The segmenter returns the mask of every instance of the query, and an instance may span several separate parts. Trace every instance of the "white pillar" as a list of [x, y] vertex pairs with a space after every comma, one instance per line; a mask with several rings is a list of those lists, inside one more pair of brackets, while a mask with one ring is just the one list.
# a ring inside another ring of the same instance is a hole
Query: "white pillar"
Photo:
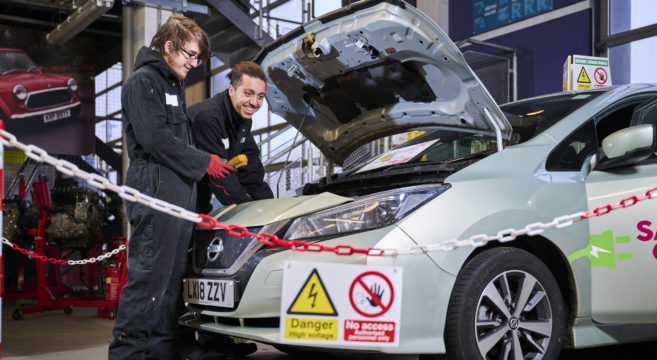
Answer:
[[150, 42], [160, 26], [166, 22], [171, 15], [173, 15], [173, 11], [155, 7], [147, 6], [139, 6], [134, 9], [133, 22], [134, 29], [133, 32], [133, 48], [135, 56], [140, 48], [143, 46], [149, 46]]

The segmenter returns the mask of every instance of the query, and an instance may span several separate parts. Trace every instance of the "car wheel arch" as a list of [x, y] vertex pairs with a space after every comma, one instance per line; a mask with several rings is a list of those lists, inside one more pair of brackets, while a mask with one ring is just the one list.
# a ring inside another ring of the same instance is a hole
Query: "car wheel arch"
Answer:
[[562, 346], [564, 348], [572, 347], [573, 341], [573, 335], [572, 328], [578, 307], [577, 292], [573, 273], [566, 257], [560, 249], [551, 240], [539, 235], [533, 236], [521, 236], [510, 242], [505, 243], [495, 242], [491, 242], [486, 246], [477, 248], [471, 253], [463, 264], [463, 266], [483, 252], [498, 247], [511, 247], [525, 250], [539, 259], [547, 266], [556, 280], [562, 297], [565, 309], [567, 311], [565, 319], [567, 328], [566, 337]]
[[[444, 340], [448, 351], [456, 358], [464, 360], [480, 358], [480, 351], [485, 351], [487, 355], [507, 357], [510, 353], [518, 357], [515, 349], [522, 349], [521, 357], [531, 353], [533, 358], [556, 359], [561, 348], [568, 347], [569, 326], [563, 297], [560, 293], [559, 286], [550, 269], [541, 261], [536, 261], [536, 256], [516, 246], [502, 246], [488, 247], [476, 254], [463, 265], [449, 301], [447, 321], [445, 325]], [[514, 310], [514, 302], [506, 297], [517, 298], [521, 287], [526, 296], [525, 300], [532, 299], [533, 305]], [[528, 288], [522, 285], [525, 278], [533, 279]], [[525, 337], [531, 340], [523, 344], [518, 340]], [[545, 332], [545, 324], [550, 324], [551, 332]], [[533, 295], [526, 291], [531, 288], [538, 292]], [[532, 324], [528, 327], [524, 326], [525, 321]], [[517, 260], [509, 262], [509, 256]], [[509, 307], [505, 312], [499, 310]], [[538, 297], [541, 292], [546, 296]]]

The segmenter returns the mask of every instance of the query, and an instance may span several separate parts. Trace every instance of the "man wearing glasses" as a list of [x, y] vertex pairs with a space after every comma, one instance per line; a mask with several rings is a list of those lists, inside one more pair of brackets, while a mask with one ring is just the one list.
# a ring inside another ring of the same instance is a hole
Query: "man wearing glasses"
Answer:
[[[127, 185], [147, 195], [193, 211], [196, 204], [196, 182], [206, 174], [221, 178], [230, 173], [231, 168], [217, 156], [193, 147], [189, 122], [186, 110], [184, 80], [190, 70], [209, 57], [209, 43], [207, 35], [195, 22], [183, 16], [176, 15], [172, 17], [155, 33], [150, 48], [142, 47], [137, 56], [134, 73], [123, 86], [122, 97], [123, 124], [130, 163], [125, 181]], [[174, 344], [178, 313], [182, 307], [181, 286], [193, 227], [193, 223], [152, 209], [140, 204], [126, 201], [127, 215], [132, 228], [128, 256], [128, 279], [122, 290], [119, 309], [113, 330], [114, 339], [109, 348], [109, 359], [176, 359]]]

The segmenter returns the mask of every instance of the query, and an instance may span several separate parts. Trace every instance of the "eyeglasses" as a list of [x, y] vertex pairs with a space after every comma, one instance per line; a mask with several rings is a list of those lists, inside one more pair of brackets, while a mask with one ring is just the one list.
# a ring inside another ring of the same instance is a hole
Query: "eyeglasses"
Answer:
[[202, 60], [198, 55], [193, 55], [183, 48], [180, 48], [180, 49], [187, 57], [187, 59], [191, 61], [196, 60], [196, 66], [200, 66], [203, 62], [203, 58]]

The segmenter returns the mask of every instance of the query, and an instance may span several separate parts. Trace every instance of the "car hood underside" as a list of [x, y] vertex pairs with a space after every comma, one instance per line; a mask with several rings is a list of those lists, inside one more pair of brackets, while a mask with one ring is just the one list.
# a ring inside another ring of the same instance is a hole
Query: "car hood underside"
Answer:
[[511, 128], [498, 106], [466, 62], [461, 52], [443, 31], [425, 15], [401, 1], [361, 1], [311, 21], [266, 46], [256, 58], [267, 74], [267, 100], [271, 110], [296, 127], [332, 161], [341, 165], [350, 152], [372, 140], [422, 126], [440, 126], [457, 130], [477, 131], [506, 137], [510, 136]]

